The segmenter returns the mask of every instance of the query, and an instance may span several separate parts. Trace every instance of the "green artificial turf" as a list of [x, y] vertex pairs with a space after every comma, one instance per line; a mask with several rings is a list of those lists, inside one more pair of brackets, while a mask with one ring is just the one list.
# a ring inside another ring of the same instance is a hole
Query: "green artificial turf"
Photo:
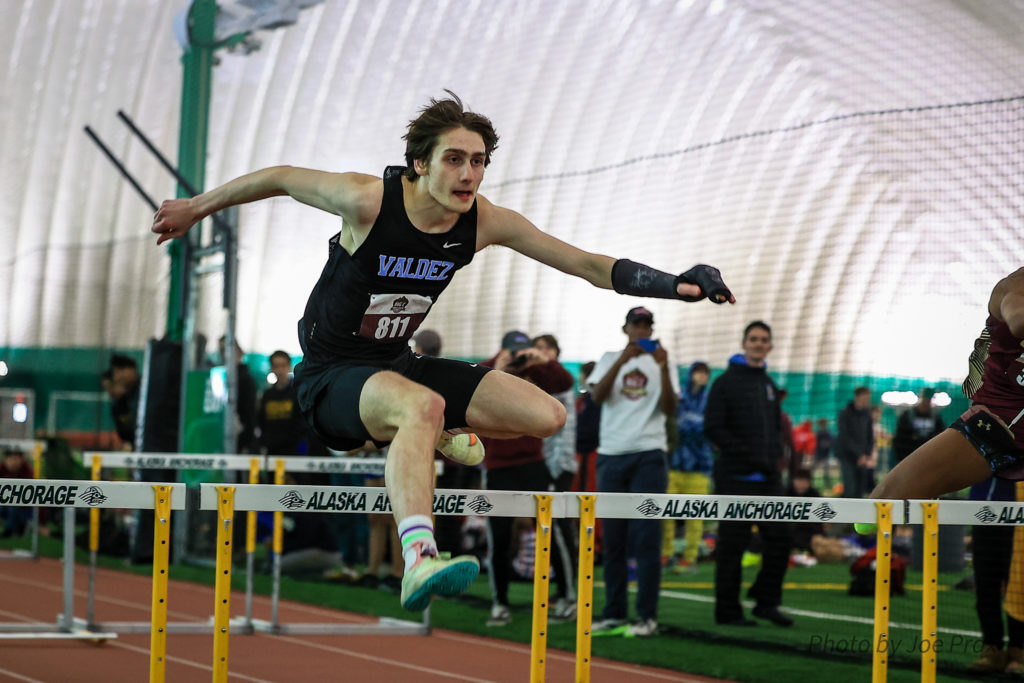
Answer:
[[[873, 641], [873, 601], [868, 598], [847, 596], [846, 589], [850, 576], [845, 564], [790, 569], [783, 601], [797, 623], [786, 630], [764, 622], [753, 628], [716, 626], [713, 619], [713, 565], [702, 563], [694, 576], [665, 572], [659, 610], [660, 634], [649, 639], [594, 636], [591, 649], [594, 656], [752, 683], [772, 683], [789, 679], [838, 683], [871, 680], [870, 646]], [[436, 600], [431, 610], [431, 622], [435, 627], [525, 643], [530, 643], [532, 584], [516, 582], [510, 588], [513, 622], [501, 628], [486, 627], [491, 595], [484, 575], [458, 600]], [[282, 577], [280, 598], [375, 616], [418, 620], [420, 616], [402, 610], [394, 594], [347, 584]], [[977, 623], [973, 616], [974, 592], [953, 589], [962, 574], [940, 575], [939, 610], [940, 637], [947, 638], [939, 652], [939, 681], [976, 680], [964, 668], [977, 654], [962, 642], [955, 649], [952, 636], [942, 632], [943, 627], [976, 632]], [[893, 597], [891, 622], [913, 624], [913, 629], [893, 628], [891, 638], [895, 650], [888, 673], [888, 682], [901, 683], [920, 680], [919, 656], [912, 646], [920, 631], [920, 573], [908, 572], [906, 595]], [[548, 647], [572, 653], [575, 649], [576, 623], [549, 624]], [[169, 578], [213, 585], [213, 568], [176, 565], [170, 567]], [[100, 557], [100, 566], [148, 575], [152, 572], [149, 566], [127, 566], [122, 558]], [[40, 538], [40, 551], [43, 556], [59, 557], [61, 549], [59, 538]], [[254, 578], [255, 593], [270, 595], [271, 576], [259, 572]], [[236, 567], [232, 577], [235, 590], [245, 590], [244, 568]], [[604, 599], [598, 568], [594, 614], [599, 615]], [[0, 540], [0, 548], [28, 547], [24, 540]], [[757, 568], [747, 568], [744, 575], [745, 582], [753, 581]], [[78, 550], [76, 562], [87, 562], [87, 553]], [[961, 641], [973, 642], [973, 638], [961, 635]], [[173, 590], [168, 600], [173, 607]]]

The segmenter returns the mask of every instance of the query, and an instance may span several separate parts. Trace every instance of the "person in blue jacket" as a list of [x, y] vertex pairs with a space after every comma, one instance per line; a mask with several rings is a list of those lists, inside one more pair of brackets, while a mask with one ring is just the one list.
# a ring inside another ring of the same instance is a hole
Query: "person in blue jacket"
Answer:
[[[676, 424], [679, 436], [679, 446], [670, 454], [668, 494], [710, 494], [710, 479], [713, 467], [713, 455], [711, 446], [704, 434], [704, 415], [707, 402], [710, 367], [702, 360], [691, 364], [685, 384], [681, 392], [676, 413]], [[702, 520], [686, 520], [685, 525], [685, 546], [679, 566], [683, 571], [695, 571], [704, 524]], [[662, 554], [665, 558], [673, 558], [676, 529], [675, 520], [667, 519], [664, 523], [664, 532]]]

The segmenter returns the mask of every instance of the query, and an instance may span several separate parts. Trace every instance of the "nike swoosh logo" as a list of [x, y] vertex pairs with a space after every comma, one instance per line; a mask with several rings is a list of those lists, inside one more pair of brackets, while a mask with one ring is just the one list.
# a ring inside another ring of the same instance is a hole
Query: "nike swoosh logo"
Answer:
[[443, 248], [447, 249], [451, 247], [459, 246], [463, 243], [448, 243], [447, 241], [443, 244]]

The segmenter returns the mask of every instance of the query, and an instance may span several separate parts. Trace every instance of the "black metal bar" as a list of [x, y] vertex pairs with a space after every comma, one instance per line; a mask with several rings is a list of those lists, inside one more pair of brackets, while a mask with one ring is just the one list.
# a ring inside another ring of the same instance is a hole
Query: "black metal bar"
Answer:
[[134, 123], [123, 110], [118, 110], [117, 115], [141, 141], [158, 160], [176, 179], [181, 186], [192, 196], [198, 194], [197, 190], [159, 150], [152, 143], [148, 138]]
[[85, 133], [89, 136], [132, 186], [150, 206], [154, 211], [158, 210], [158, 205], [141, 186], [131, 174], [100, 139], [92, 129], [88, 125], [84, 127]]
[[[117, 115], [140, 140], [146, 147], [175, 178], [182, 187], [192, 196], [199, 194], [196, 189], [162, 153], [134, 123], [128, 115], [122, 110], [118, 110]], [[211, 217], [217, 227], [222, 230], [228, 229], [228, 224], [217, 214], [213, 214]]]

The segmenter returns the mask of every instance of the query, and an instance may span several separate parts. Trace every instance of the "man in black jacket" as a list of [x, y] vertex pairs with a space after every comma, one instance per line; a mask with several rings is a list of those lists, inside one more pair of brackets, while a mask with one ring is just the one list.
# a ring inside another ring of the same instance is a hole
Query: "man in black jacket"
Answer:
[[935, 391], [929, 388], [922, 388], [919, 393], [919, 400], [913, 407], [903, 412], [898, 419], [892, 445], [893, 466], [900, 462], [916, 449], [932, 438], [943, 432], [946, 426], [940, 414], [933, 409], [932, 401]]
[[841, 467], [844, 498], [861, 498], [870, 493], [872, 486], [871, 482], [873, 477], [871, 455], [875, 444], [873, 425], [870, 412], [871, 398], [871, 390], [863, 386], [855, 389], [853, 399], [840, 412], [837, 419], [838, 431], [836, 446], [836, 455]]
[[[711, 386], [706, 407], [704, 427], [705, 434], [717, 450], [714, 475], [716, 493], [727, 495], [784, 495], [778, 464], [782, 451], [781, 432], [781, 413], [777, 386], [767, 374], [765, 360], [772, 347], [770, 326], [759, 320], [750, 323], [743, 332], [743, 352], [730, 358], [729, 367]], [[750, 542], [752, 523], [720, 521], [716, 550], [715, 597], [715, 616], [717, 624], [752, 626], [757, 622], [744, 617], [740, 599], [743, 554]], [[789, 526], [784, 523], [759, 523], [758, 527], [763, 543], [763, 565], [747, 595], [757, 603], [752, 614], [780, 626], [792, 626], [793, 620], [780, 611], [782, 585], [788, 564], [791, 542]]]

